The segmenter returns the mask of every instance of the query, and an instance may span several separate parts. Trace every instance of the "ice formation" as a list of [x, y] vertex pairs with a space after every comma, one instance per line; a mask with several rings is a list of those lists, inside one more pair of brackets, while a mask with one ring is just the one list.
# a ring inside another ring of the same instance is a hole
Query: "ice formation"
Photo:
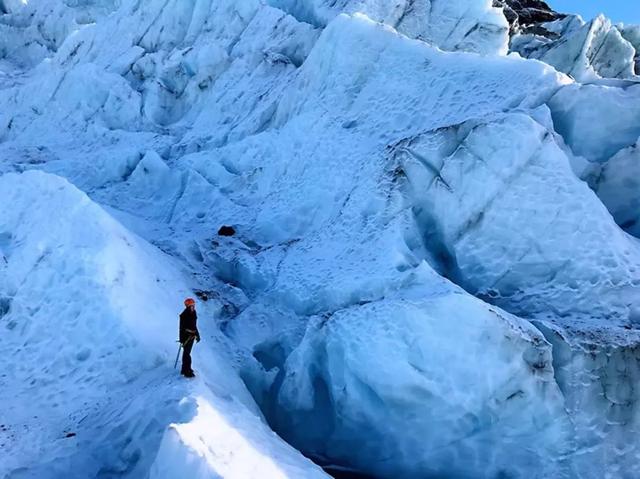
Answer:
[[541, 60], [570, 75], [580, 81], [587, 81], [597, 77], [626, 79], [635, 77], [635, 61], [636, 51], [633, 45], [625, 39], [619, 29], [602, 15], [585, 24], [580, 16], [569, 16], [562, 19], [542, 24], [543, 34], [536, 33], [520, 34], [512, 39], [511, 48], [524, 56]]
[[[554, 13], [540, 0], [474, 1], [179, 0], [21, 1], [0, 0], [0, 328], [0, 353], [11, 358], [0, 380], [0, 402], [12, 411], [0, 410], [0, 476], [37, 477], [120, 475], [124, 477], [324, 477], [315, 462], [377, 477], [488, 477], [624, 478], [640, 475], [637, 371], [640, 318], [639, 188], [640, 86], [634, 71], [640, 35], [636, 27]], [[177, 316], [183, 296], [198, 293], [204, 339], [196, 348], [197, 381], [188, 384], [172, 374]], [[233, 235], [216, 234], [224, 224], [233, 227]]]

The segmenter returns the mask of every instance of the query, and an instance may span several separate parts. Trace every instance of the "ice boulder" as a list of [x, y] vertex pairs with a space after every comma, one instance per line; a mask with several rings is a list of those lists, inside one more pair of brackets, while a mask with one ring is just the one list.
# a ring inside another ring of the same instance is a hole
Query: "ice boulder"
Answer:
[[482, 477], [516, 477], [534, 469], [544, 476], [568, 477], [563, 457], [572, 450], [572, 427], [564, 410], [562, 397], [554, 382], [550, 347], [540, 333], [525, 322], [474, 298], [436, 275], [424, 265], [416, 270], [414, 284], [395, 296], [313, 318], [300, 345], [288, 358], [272, 389], [278, 409], [269, 421], [288, 441], [315, 457], [331, 460], [380, 477], [475, 477], [482, 470]]

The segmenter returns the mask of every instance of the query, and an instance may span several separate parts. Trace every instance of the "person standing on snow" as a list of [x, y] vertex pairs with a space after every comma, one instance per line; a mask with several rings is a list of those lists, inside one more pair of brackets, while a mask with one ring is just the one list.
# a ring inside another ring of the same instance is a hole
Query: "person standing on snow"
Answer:
[[199, 342], [200, 338], [199, 332], [197, 328], [197, 315], [195, 307], [195, 299], [188, 298], [184, 301], [185, 307], [184, 311], [180, 315], [179, 341], [182, 345], [183, 349], [182, 365], [181, 374], [190, 378], [195, 376], [194, 372], [191, 367], [192, 362], [191, 357], [191, 351], [193, 347], [194, 341]]

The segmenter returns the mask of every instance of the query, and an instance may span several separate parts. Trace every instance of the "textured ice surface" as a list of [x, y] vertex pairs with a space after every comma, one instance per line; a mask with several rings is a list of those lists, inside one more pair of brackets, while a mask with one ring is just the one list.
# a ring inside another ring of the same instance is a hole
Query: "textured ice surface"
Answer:
[[[598, 86], [582, 86], [542, 62], [504, 55], [508, 23], [486, 2], [299, 2], [244, 0], [124, 0], [120, 2], [31, 2], [0, 18], [10, 29], [0, 35], [0, 173], [38, 169], [64, 176], [91, 199], [57, 178], [69, 200], [60, 206], [43, 186], [37, 212], [1, 205], [9, 211], [24, 211], [26, 245], [50, 244], [60, 270], [78, 270], [70, 292], [98, 282], [86, 266], [97, 264], [119, 288], [116, 303], [107, 289], [88, 304], [83, 296], [49, 295], [54, 309], [73, 312], [90, 303], [103, 333], [91, 348], [127, 352], [104, 359], [127, 363], [94, 379], [98, 392], [107, 389], [119, 398], [80, 436], [92, 439], [68, 457], [48, 437], [62, 425], [47, 421], [24, 441], [41, 444], [41, 461], [20, 456], [10, 464], [40, 472], [64, 455], [85, 478], [104, 466], [103, 474], [172, 477], [182, 468], [199, 477], [264, 475], [306, 477], [319, 471], [266, 428], [237, 374], [238, 370], [273, 429], [316, 459], [386, 476], [532, 477], [601, 478], [639, 475], [635, 441], [636, 373], [625, 363], [636, 357], [638, 243], [619, 229], [602, 203], [568, 165], [605, 190], [608, 175], [639, 139], [634, 81], [592, 79]], [[189, 287], [208, 301], [201, 309], [206, 338], [196, 349], [199, 380], [187, 389], [164, 369], [175, 353], [175, 309]], [[108, 228], [67, 221], [64, 236], [31, 236], [31, 231], [48, 231], [51, 203], [66, 214], [83, 205]], [[580, 65], [627, 65], [614, 31], [599, 55], [591, 55]], [[155, 321], [138, 336], [139, 310], [123, 299], [135, 293], [153, 307]], [[111, 376], [128, 373], [128, 352], [149, 368], [123, 387]], [[21, 249], [10, 233], [0, 231], [0, 248], [6, 257]], [[0, 321], [10, 321], [20, 303], [0, 297]], [[75, 256], [76, 238], [85, 227], [93, 236], [85, 255]], [[556, 35], [576, 34], [585, 26], [579, 22], [562, 34], [564, 23], [546, 25]], [[61, 374], [98, 375], [97, 371], [63, 365]], [[33, 274], [24, 285], [25, 294], [45, 289]], [[111, 258], [96, 255], [103, 242], [119, 245]], [[616, 197], [616, 205], [633, 198], [633, 185]], [[609, 35], [607, 28], [584, 44], [590, 48]], [[233, 225], [234, 237], [217, 236], [221, 225]], [[9, 192], [21, 176], [2, 176]], [[15, 425], [32, 425], [27, 408]], [[537, 329], [510, 312], [536, 319]], [[15, 186], [16, 196], [28, 198], [27, 187]], [[146, 415], [141, 404], [160, 404]], [[55, 40], [38, 47], [40, 35]], [[73, 399], [68, 388], [55, 393]]]
[[[639, 379], [637, 343], [629, 346], [597, 344], [583, 341], [576, 343], [572, 337], [538, 322], [538, 327], [553, 345], [553, 364], [556, 381], [564, 396], [564, 403], [574, 425], [576, 454], [572, 454], [572, 471], [569, 477], [585, 478], [614, 477], [626, 478], [637, 475], [640, 451], [636, 442], [632, 439], [640, 430], [640, 423], [637, 411], [640, 400], [636, 384]], [[636, 308], [635, 318], [639, 317], [640, 312]]]

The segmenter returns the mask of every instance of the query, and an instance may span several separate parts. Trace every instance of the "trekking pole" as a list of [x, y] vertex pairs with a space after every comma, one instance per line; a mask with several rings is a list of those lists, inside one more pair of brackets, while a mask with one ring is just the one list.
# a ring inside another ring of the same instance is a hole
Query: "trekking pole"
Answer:
[[174, 369], [176, 369], [178, 360], [180, 355], [180, 351], [182, 347], [182, 343], [180, 343], [176, 358], [174, 365]]

